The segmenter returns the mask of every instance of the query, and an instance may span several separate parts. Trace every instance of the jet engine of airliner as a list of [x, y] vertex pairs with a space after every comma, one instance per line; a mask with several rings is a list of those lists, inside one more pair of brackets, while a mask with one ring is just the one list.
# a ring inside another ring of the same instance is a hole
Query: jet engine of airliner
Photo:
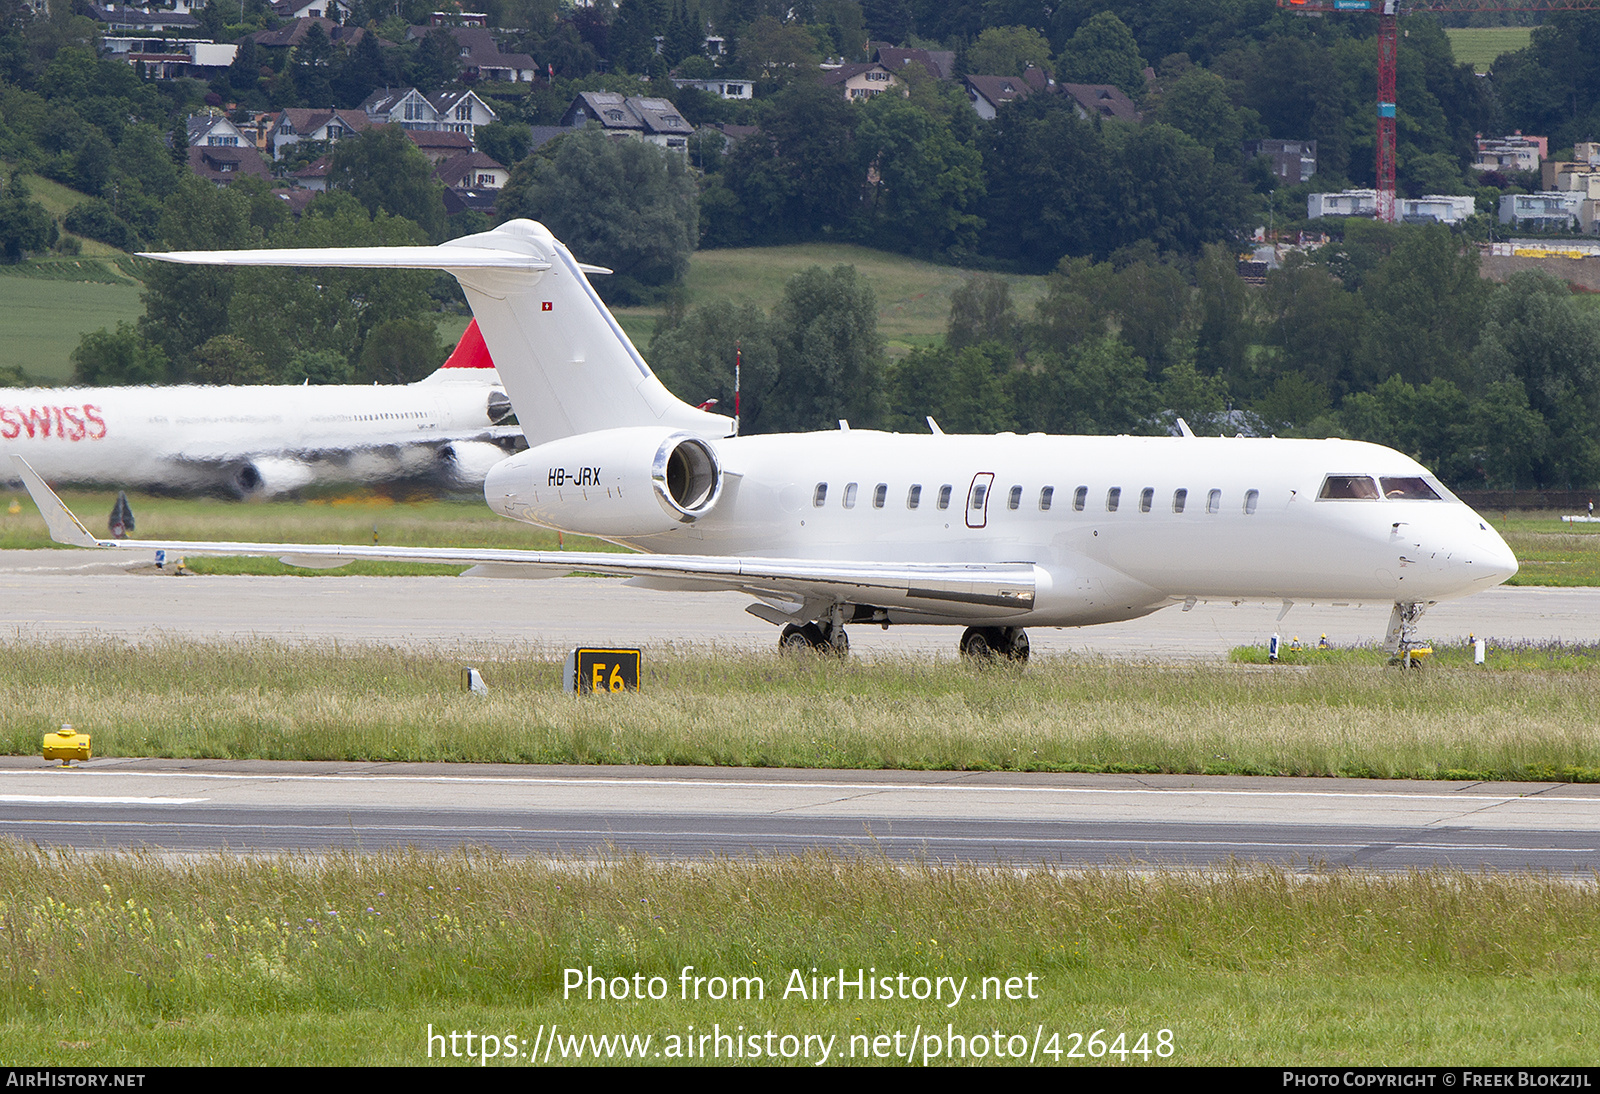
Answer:
[[628, 538], [661, 534], [698, 521], [713, 511], [722, 492], [724, 473], [713, 443], [692, 433], [645, 427], [631, 427], [578, 435], [537, 446], [494, 465], [485, 481], [485, 498], [493, 509], [513, 518], [573, 533], [609, 538]]
[[311, 483], [315, 477], [315, 470], [300, 460], [276, 457], [264, 457], [245, 462], [237, 466], [229, 473], [228, 486], [237, 497], [273, 496], [297, 490]]
[[451, 487], [459, 489], [474, 488], [485, 481], [489, 470], [508, 456], [507, 449], [498, 444], [484, 441], [458, 441], [439, 447], [437, 454], [443, 476]]

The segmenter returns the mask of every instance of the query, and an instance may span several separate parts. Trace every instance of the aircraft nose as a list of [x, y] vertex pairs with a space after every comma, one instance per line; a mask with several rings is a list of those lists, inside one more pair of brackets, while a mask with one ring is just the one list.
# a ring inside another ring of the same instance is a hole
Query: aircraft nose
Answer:
[[1469, 560], [1474, 579], [1485, 587], [1503, 583], [1518, 573], [1519, 565], [1514, 554], [1501, 536], [1484, 522], [1480, 522], [1479, 541], [1469, 555]]

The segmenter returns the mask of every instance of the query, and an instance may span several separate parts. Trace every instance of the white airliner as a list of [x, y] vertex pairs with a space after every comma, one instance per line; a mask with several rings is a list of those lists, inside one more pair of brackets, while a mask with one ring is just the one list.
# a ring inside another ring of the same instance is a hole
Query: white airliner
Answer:
[[489, 468], [521, 444], [523, 436], [511, 419], [511, 407], [476, 327], [470, 326], [446, 364], [424, 380], [406, 385], [197, 386], [0, 389], [0, 450], [22, 456], [47, 480], [182, 492], [225, 493], [240, 497], [276, 495], [317, 483], [367, 484], [418, 479], [458, 488], [479, 489]]
[[1496, 586], [1517, 572], [1517, 562], [1499, 535], [1415, 461], [1381, 446], [1338, 440], [1100, 437], [905, 435], [853, 429], [788, 435], [733, 437], [730, 420], [679, 402], [659, 382], [588, 283], [586, 271], [542, 225], [522, 220], [435, 247], [170, 253], [150, 256], [177, 262], [443, 269], [461, 281], [531, 448], [493, 466], [484, 485], [489, 506], [514, 519], [627, 545], [641, 554], [98, 540], [18, 461], [56, 539], [84, 546], [207, 554], [266, 554], [300, 565], [337, 566], [357, 558], [472, 563], [471, 575], [544, 578], [578, 570], [631, 577], [635, 584], [661, 589], [738, 590], [753, 596], [749, 612], [782, 628], [782, 645], [845, 649], [847, 624], [963, 626], [962, 652], [1026, 658], [1026, 626], [1078, 626], [1140, 617], [1165, 606], [1213, 599], [1392, 604], [1390, 642], [1411, 642], [1415, 621], [1428, 603]]

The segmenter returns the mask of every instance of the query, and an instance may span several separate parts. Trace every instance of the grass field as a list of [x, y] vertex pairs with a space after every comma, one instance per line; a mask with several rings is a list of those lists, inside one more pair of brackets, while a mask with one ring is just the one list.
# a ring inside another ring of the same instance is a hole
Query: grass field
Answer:
[[131, 281], [117, 284], [60, 281], [0, 274], [0, 327], [5, 334], [0, 340], [0, 366], [21, 366], [30, 377], [47, 383], [65, 383], [72, 375], [70, 356], [84, 334], [103, 328], [114, 329], [119, 321], [136, 321], [143, 313], [139, 285]]
[[[42, 642], [18, 637], [0, 646], [0, 753], [37, 755], [41, 734], [67, 721], [92, 735], [95, 755], [241, 759], [620, 764], [931, 770], [1007, 770], [1600, 781], [1600, 740], [1592, 730], [1600, 699], [1600, 657], [1595, 650], [1536, 650], [1477, 669], [1444, 658], [1422, 670], [1387, 669], [1368, 655], [1276, 668], [1218, 662], [1183, 666], [1039, 657], [1024, 670], [996, 669], [931, 658], [848, 660], [700, 648], [651, 653], [639, 694], [580, 701], [563, 694], [558, 673], [565, 650], [488, 646], [445, 651], [244, 642]], [[489, 694], [462, 693], [460, 669], [479, 667]]]
[[1600, 524], [1565, 524], [1559, 518], [1559, 514], [1514, 514], [1491, 520], [1513, 550], [1519, 562], [1519, 572], [1508, 584], [1572, 587], [1600, 585]]
[[[684, 867], [633, 859], [563, 863], [463, 855], [166, 858], [46, 852], [0, 843], [0, 1036], [12, 1065], [545, 1064], [591, 1062], [597, 1036], [632, 1038], [609, 1044], [615, 1062], [700, 1063], [715, 1050], [755, 1063], [882, 1063], [930, 1063], [1362, 1065], [1592, 1064], [1600, 909], [1591, 884], [1438, 872], [1396, 877], [1231, 868], [1211, 874], [908, 867], [862, 857], [745, 858]], [[659, 992], [657, 999], [590, 999], [588, 976]], [[864, 973], [895, 998], [837, 997], [837, 981]], [[905, 999], [940, 976], [962, 984], [962, 1001]], [[836, 983], [827, 1002], [809, 998], [812, 970]], [[739, 1000], [727, 998], [733, 977], [744, 977]], [[701, 998], [682, 998], [704, 976]]]
[[1533, 27], [1494, 27], [1490, 28], [1446, 28], [1445, 32], [1450, 42], [1455, 61], [1472, 64], [1476, 72], [1485, 74], [1501, 54], [1521, 50], [1529, 45]]
[[[377, 543], [394, 546], [455, 546], [554, 550], [561, 546], [555, 533], [495, 515], [479, 497], [403, 500], [367, 493], [287, 500], [233, 502], [218, 499], [159, 497], [134, 493], [130, 497], [138, 537], [262, 542]], [[52, 547], [41, 516], [23, 490], [7, 496], [17, 503], [14, 514], [8, 502], [0, 511], [0, 549]], [[93, 530], [104, 531], [116, 491], [62, 491], [63, 501]], [[616, 550], [613, 546], [583, 537], [565, 537], [564, 546], [572, 550]]]
[[[848, 244], [803, 244], [782, 247], [699, 251], [692, 256], [687, 284], [690, 307], [722, 298], [768, 310], [781, 298], [786, 281], [811, 266], [855, 265], [859, 275], [873, 287], [879, 307], [879, 333], [886, 338], [891, 356], [901, 356], [912, 348], [933, 344], [943, 338], [948, 322], [951, 295], [972, 273]], [[1034, 303], [1045, 294], [1045, 278], [1005, 274], [1019, 314], [1031, 314]], [[619, 309], [618, 315], [630, 337], [643, 348], [647, 347], [660, 308]]]

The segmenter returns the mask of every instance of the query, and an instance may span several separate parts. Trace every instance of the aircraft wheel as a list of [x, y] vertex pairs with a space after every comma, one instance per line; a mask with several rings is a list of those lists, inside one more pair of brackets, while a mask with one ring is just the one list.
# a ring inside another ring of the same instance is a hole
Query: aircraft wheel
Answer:
[[1026, 631], [1022, 628], [1006, 628], [1005, 633], [1008, 639], [1008, 645], [1006, 649], [1006, 655], [1010, 660], [1019, 664], [1024, 664], [1028, 661], [1030, 653], [1030, 643]]
[[807, 636], [803, 627], [797, 624], [790, 623], [784, 626], [780, 635], [779, 645], [780, 651], [787, 653], [792, 652], [809, 651], [813, 648], [813, 644]]
[[850, 647], [848, 635], [844, 628], [840, 628], [829, 635], [823, 648], [823, 652], [831, 652], [840, 657], [848, 656]]
[[993, 630], [987, 628], [968, 627], [964, 632], [960, 641], [959, 648], [962, 656], [976, 662], [984, 663], [993, 661], [996, 655]]

